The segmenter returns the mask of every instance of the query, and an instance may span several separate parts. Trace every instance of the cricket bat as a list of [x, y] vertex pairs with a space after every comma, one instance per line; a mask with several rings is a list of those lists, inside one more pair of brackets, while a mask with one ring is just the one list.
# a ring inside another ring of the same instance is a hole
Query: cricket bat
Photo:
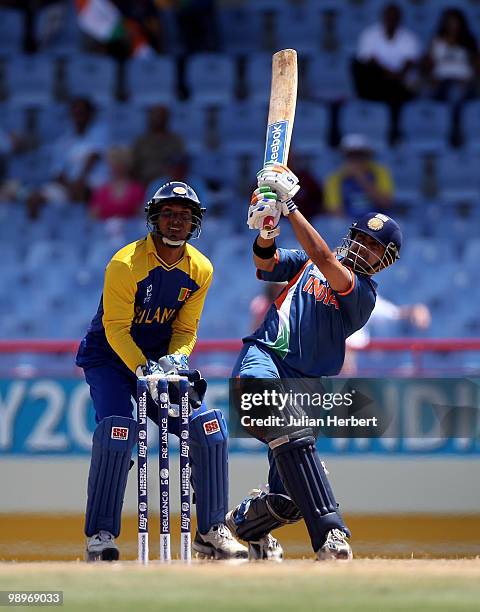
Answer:
[[[294, 122], [297, 94], [297, 83], [298, 79], [297, 62], [297, 52], [292, 49], [285, 49], [275, 53], [272, 58], [272, 68], [271, 87], [264, 160], [264, 164], [268, 162], [275, 162], [287, 165], [288, 156]], [[266, 217], [264, 223], [264, 229], [273, 229], [273, 217]]]

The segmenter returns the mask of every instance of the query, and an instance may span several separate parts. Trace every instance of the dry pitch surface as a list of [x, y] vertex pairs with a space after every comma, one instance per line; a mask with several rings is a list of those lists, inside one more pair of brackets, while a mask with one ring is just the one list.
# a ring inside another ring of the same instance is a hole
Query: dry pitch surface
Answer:
[[362, 559], [347, 563], [316, 563], [312, 561], [289, 561], [282, 564], [248, 563], [235, 564], [193, 562], [189, 567], [176, 562], [164, 567], [154, 562], [144, 568], [132, 562], [87, 565], [82, 562], [0, 563], [0, 590], [64, 590], [64, 610], [162, 611], [189, 610], [196, 612], [268, 610], [300, 612], [304, 610], [339, 611], [441, 610], [458, 611], [480, 609], [480, 559], [462, 560], [410, 560]]

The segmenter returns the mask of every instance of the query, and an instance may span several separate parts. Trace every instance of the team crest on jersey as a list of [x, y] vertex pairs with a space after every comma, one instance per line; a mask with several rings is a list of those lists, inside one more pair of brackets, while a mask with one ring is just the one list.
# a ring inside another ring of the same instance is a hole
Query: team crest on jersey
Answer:
[[181, 288], [178, 296], [177, 301], [183, 302], [184, 301], [188, 298], [191, 293], [191, 289], [185, 288]]
[[146, 291], [146, 295], [144, 299], [144, 304], [150, 302], [152, 296], [153, 286], [151, 283], [147, 288]]

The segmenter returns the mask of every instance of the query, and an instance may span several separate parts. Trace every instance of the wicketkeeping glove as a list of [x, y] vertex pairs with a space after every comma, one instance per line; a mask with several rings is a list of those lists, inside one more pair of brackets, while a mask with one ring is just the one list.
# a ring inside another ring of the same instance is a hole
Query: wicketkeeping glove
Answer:
[[163, 370], [167, 374], [177, 374], [179, 370], [187, 370], [189, 366], [188, 365], [188, 358], [186, 355], [178, 353], [180, 354], [171, 354], [163, 356], [159, 359], [158, 364]]
[[[145, 365], [139, 365], [136, 370], [136, 375], [138, 378], [151, 375], [161, 375], [165, 373], [163, 369], [158, 362], [148, 359]], [[153, 400], [158, 404], [158, 396], [157, 383], [154, 381], [149, 381], [148, 384], [149, 392]]]
[[275, 192], [278, 196], [278, 200], [281, 204], [292, 199], [300, 189], [298, 177], [286, 166], [273, 162], [267, 162], [263, 168], [257, 174], [258, 187], [269, 187], [271, 191]]
[[[268, 187], [264, 186], [255, 190], [252, 195], [251, 202], [248, 211], [247, 223], [250, 229], [256, 230], [260, 231], [260, 235], [264, 238], [273, 238], [279, 235], [280, 229], [278, 226], [282, 211], [280, 206], [277, 201], [277, 194], [271, 191]], [[271, 229], [263, 229], [266, 219], [270, 220]]]

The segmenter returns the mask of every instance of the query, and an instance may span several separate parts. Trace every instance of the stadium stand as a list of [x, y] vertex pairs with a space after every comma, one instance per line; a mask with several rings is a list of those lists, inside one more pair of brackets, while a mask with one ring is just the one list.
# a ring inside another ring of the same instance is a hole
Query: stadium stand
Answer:
[[[398, 216], [405, 232], [405, 248], [398, 266], [378, 277], [383, 295], [397, 303], [424, 301], [432, 310], [433, 326], [423, 334], [432, 337], [467, 337], [479, 334], [479, 318], [471, 306], [480, 300], [478, 280], [480, 201], [479, 157], [480, 145], [480, 100], [468, 101], [462, 113], [464, 148], [452, 149], [449, 143], [450, 106], [422, 97], [407, 104], [401, 115], [402, 138], [396, 149], [388, 146], [389, 112], [382, 103], [359, 101], [353, 93], [350, 65], [358, 31], [376, 19], [381, 3], [375, 0], [334, 2], [293, 4], [267, 0], [219, 5], [218, 14], [223, 52], [179, 58], [180, 42], [168, 43], [165, 54], [131, 58], [123, 63], [104, 55], [86, 52], [71, 9], [64, 17], [63, 28], [34, 55], [22, 54], [22, 22], [17, 11], [0, 8], [0, 53], [2, 57], [1, 131], [32, 136], [27, 151], [4, 150], [4, 183], [15, 183], [14, 196], [2, 189], [0, 205], [0, 236], [4, 250], [4, 280], [0, 298], [0, 337], [5, 338], [79, 338], [95, 310], [101, 290], [103, 268], [115, 249], [145, 232], [141, 210], [137, 220], [102, 223], [89, 218], [85, 206], [77, 202], [47, 205], [36, 219], [29, 218], [24, 199], [48, 174], [50, 146], [68, 125], [68, 96], [86, 95], [99, 105], [98, 119], [108, 125], [111, 143], [131, 144], [145, 127], [146, 109], [159, 102], [170, 108], [172, 129], [183, 136], [191, 162], [191, 171], [207, 184], [205, 204], [209, 210], [199, 245], [212, 259], [217, 271], [201, 323], [202, 338], [238, 337], [248, 331], [248, 304], [258, 290], [248, 248], [251, 238], [243, 220], [246, 198], [261, 160], [267, 108], [271, 51], [288, 46], [299, 49], [302, 85], [293, 139], [294, 153], [308, 158], [308, 166], [320, 183], [338, 162], [337, 140], [345, 133], [365, 133], [375, 145], [378, 158], [390, 168], [395, 182], [395, 203], [391, 214]], [[405, 21], [426, 44], [444, 3], [412, 2], [405, 2]], [[322, 216], [314, 221], [333, 248], [341, 240], [350, 219]], [[329, 51], [321, 50], [325, 23], [336, 24], [339, 48]], [[470, 16], [477, 36], [480, 13], [476, 2], [458, 2]], [[451, 293], [468, 291], [469, 300], [459, 300], [452, 317]], [[295, 247], [295, 239], [286, 227], [278, 242]], [[392, 326], [391, 335], [405, 335], [405, 329]], [[178, 84], [184, 82], [186, 95], [179, 99]], [[221, 281], [235, 272], [231, 284]]]

